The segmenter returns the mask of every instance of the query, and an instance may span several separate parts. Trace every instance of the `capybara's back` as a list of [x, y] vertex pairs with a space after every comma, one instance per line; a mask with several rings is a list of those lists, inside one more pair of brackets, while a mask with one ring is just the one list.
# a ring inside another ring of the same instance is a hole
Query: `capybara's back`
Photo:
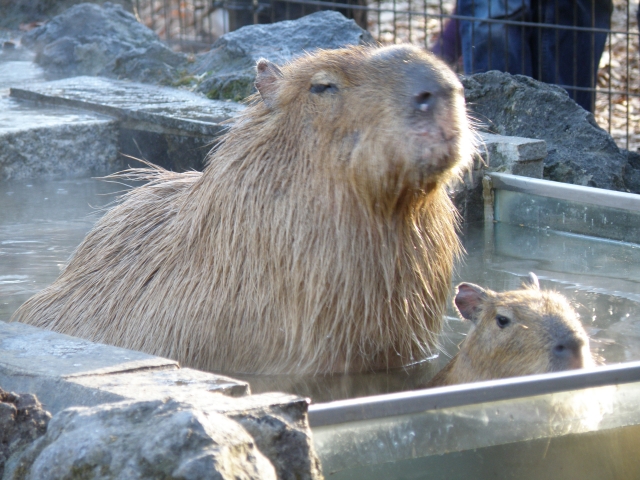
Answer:
[[472, 329], [461, 345], [459, 352], [426, 386], [431, 387], [583, 368], [595, 365], [589, 346], [589, 339], [575, 312], [565, 297], [553, 291], [540, 289], [537, 277], [531, 272], [522, 289], [504, 292], [496, 292], [468, 283], [458, 284], [454, 302], [460, 316], [473, 323]]
[[103, 217], [78, 248], [60, 277], [49, 287], [30, 299], [15, 314], [12, 319], [97, 341], [177, 359], [185, 366], [217, 371], [265, 373], [312, 373], [358, 371], [394, 367], [425, 358], [435, 343], [448, 295], [453, 261], [460, 249], [456, 233], [456, 214], [445, 187], [469, 162], [474, 151], [460, 83], [452, 72], [434, 57], [409, 45], [383, 48], [354, 48], [308, 54], [281, 68], [262, 59], [257, 66], [256, 97], [214, 150], [203, 173], [174, 173], [152, 168], [145, 175], [151, 182], [128, 193], [121, 203]]

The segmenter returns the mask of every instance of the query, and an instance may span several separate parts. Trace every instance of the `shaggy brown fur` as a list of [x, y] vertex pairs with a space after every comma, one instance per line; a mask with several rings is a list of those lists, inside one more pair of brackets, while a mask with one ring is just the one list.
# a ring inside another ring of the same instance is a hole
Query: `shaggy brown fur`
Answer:
[[574, 369], [591, 366], [595, 363], [589, 349], [589, 339], [574, 311], [564, 297], [555, 292], [540, 290], [537, 277], [530, 272], [528, 283], [520, 290], [498, 293], [467, 283], [458, 285], [454, 303], [461, 317], [472, 321], [474, 326], [462, 344], [459, 353], [426, 386], [431, 387]]
[[470, 162], [474, 144], [466, 116], [461, 84], [450, 70], [433, 56], [408, 45], [385, 48], [352, 48], [307, 55], [281, 68], [261, 59], [256, 84], [259, 92], [210, 156], [205, 172], [173, 173], [158, 168], [129, 173], [152, 181], [128, 193], [122, 202], [104, 216], [78, 248], [61, 276], [50, 286], [30, 299], [14, 314], [14, 320], [105, 343], [135, 349], [179, 360], [183, 365], [208, 370], [263, 373], [313, 373], [359, 371], [404, 365], [426, 357], [435, 343], [449, 291], [453, 260], [460, 252], [455, 212], [445, 187]]

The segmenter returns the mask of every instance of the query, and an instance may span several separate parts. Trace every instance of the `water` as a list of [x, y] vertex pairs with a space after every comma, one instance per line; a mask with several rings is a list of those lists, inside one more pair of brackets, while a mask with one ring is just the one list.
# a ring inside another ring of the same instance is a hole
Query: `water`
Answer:
[[123, 190], [124, 186], [95, 179], [86, 178], [82, 179], [52, 181], [0, 182], [0, 320], [8, 320], [13, 312], [29, 297], [55, 280], [73, 251], [102, 213], [104, 207], [116, 198], [116, 193]]
[[[497, 291], [517, 288], [528, 272], [533, 271], [539, 275], [542, 287], [558, 290], [572, 301], [592, 339], [592, 350], [608, 364], [640, 359], [640, 247], [634, 244], [602, 240], [504, 224], [495, 224], [486, 231], [480, 224], [465, 227], [463, 238], [467, 254], [464, 261], [458, 267], [454, 282], [471, 282]], [[113, 201], [124, 186], [95, 179], [67, 180], [0, 183], [0, 319], [7, 320], [21, 303], [55, 279], [73, 251], [102, 212], [101, 208]], [[422, 385], [454, 355], [468, 328], [468, 323], [458, 320], [450, 307], [446, 330], [440, 339], [444, 350], [438, 357], [415, 366], [383, 373], [321, 377], [299, 377], [239, 376], [249, 381], [253, 392], [280, 390], [309, 396], [316, 402], [416, 389]]]
[[637, 407], [640, 396], [640, 383], [628, 384], [526, 397], [516, 399], [432, 410], [419, 413], [314, 428], [314, 445], [322, 461], [325, 478], [363, 480], [448, 479], [545, 479], [549, 478], [590, 479], [623, 479], [640, 478], [640, 457], [635, 453], [640, 439], [640, 412]]
[[557, 479], [562, 478], [588, 480], [619, 479], [640, 479], [640, 465], [637, 454], [637, 443], [640, 438], [640, 426], [635, 425], [621, 428], [526, 441], [456, 452], [440, 455], [425, 456], [400, 462], [393, 462], [353, 468], [332, 473], [325, 471], [325, 478], [336, 480], [392, 480], [445, 479], [450, 480], [519, 479]]

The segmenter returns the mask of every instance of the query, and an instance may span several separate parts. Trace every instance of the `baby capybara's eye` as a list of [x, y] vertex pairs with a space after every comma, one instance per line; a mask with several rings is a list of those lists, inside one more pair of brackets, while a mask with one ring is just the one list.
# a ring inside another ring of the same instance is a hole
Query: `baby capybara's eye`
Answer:
[[510, 324], [511, 320], [507, 317], [501, 315], [497, 315], [496, 317], [496, 321], [497, 325], [501, 328], [503, 328]]
[[311, 85], [310, 90], [310, 92], [315, 94], [326, 93], [334, 93], [338, 91], [337, 85], [329, 83], [327, 84], [315, 84]]

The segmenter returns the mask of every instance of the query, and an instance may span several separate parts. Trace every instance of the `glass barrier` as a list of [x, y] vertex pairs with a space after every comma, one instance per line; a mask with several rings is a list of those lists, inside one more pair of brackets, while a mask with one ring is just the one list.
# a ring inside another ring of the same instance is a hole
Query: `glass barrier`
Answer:
[[587, 479], [640, 478], [640, 457], [635, 448], [640, 440], [640, 383], [636, 382], [481, 403], [319, 427], [313, 429], [316, 450], [321, 459], [325, 476], [332, 479], [407, 479], [430, 478], [462, 479], [505, 478], [574, 478]]

